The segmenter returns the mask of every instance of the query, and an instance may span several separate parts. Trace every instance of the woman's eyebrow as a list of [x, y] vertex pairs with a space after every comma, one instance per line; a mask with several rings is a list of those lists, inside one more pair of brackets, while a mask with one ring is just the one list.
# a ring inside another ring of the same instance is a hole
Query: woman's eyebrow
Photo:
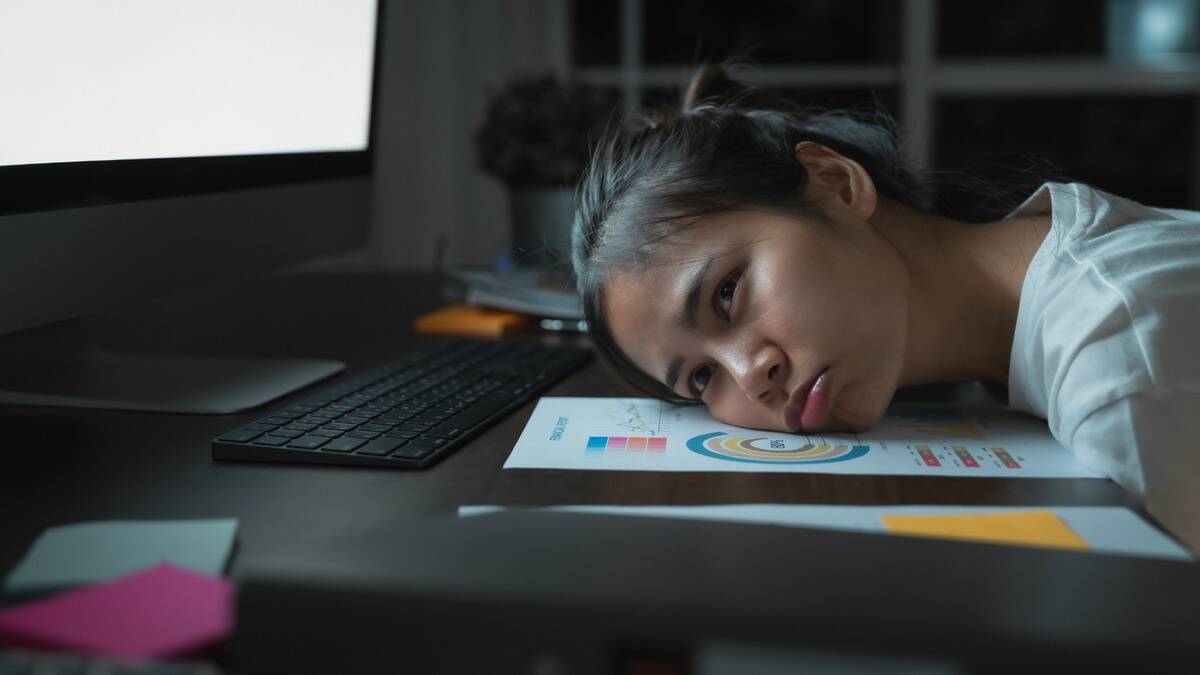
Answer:
[[[684, 303], [681, 311], [677, 317], [677, 323], [688, 330], [694, 328], [698, 323], [698, 310], [705, 278], [716, 256], [710, 256], [692, 273], [685, 286]], [[670, 390], [674, 391], [683, 361], [682, 357], [677, 356], [670, 361], [663, 381]]]
[[682, 310], [677, 318], [678, 324], [685, 328], [690, 329], [694, 328], [698, 322], [698, 308], [705, 277], [714, 260], [715, 255], [707, 258], [692, 275], [685, 286], [686, 290]]
[[680, 372], [683, 361], [683, 357], [675, 357], [670, 363], [666, 372], [664, 381], [669, 390], [673, 392]]

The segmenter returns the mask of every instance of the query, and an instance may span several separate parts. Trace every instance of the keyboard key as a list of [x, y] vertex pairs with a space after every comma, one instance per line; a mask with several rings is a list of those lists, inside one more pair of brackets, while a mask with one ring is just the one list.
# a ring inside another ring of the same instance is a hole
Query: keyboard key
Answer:
[[407, 444], [392, 452], [390, 456], [395, 458], [416, 459], [422, 458], [432, 453], [434, 448], [423, 446], [415, 446], [411, 444]]
[[452, 423], [461, 428], [468, 428], [472, 427], [506, 406], [513, 400], [511, 397], [489, 394], [459, 413], [449, 418], [448, 423]]
[[265, 435], [253, 441], [253, 443], [258, 445], [281, 446], [289, 442], [291, 439], [285, 436], [271, 435]]
[[286, 409], [284, 412], [304, 414], [310, 413], [318, 409], [316, 406], [299, 404], [300, 405], [294, 405]]
[[300, 438], [295, 439], [291, 442], [287, 444], [287, 447], [303, 449], [315, 449], [329, 442], [329, 438], [311, 435], [307, 435]]
[[[213, 456], [219, 459], [231, 459], [221, 444], [244, 443], [244, 448], [281, 446], [342, 455], [339, 464], [366, 464], [369, 457], [395, 457], [397, 467], [433, 459], [514, 403], [527, 401], [544, 380], [558, 377], [578, 365], [586, 356], [578, 351], [533, 344], [455, 342], [410, 355], [406, 359], [362, 373], [225, 434], [214, 441]], [[264, 459], [278, 459], [280, 453], [264, 449], [260, 456]], [[295, 452], [295, 461], [304, 461], [302, 452]], [[243, 450], [239, 459], [250, 459]]]
[[331, 441], [320, 449], [324, 451], [350, 453], [367, 442], [365, 439], [343, 437]]
[[453, 439], [463, 434], [462, 430], [453, 426], [442, 426], [440, 427], [436, 427], [424, 433], [424, 436], [429, 437], [434, 437], [448, 439]]
[[217, 440], [231, 442], [247, 442], [263, 434], [263, 431], [252, 429], [239, 429], [225, 434], [219, 437]]
[[364, 445], [354, 452], [355, 454], [373, 456], [386, 456], [405, 443], [405, 439], [382, 438], [372, 441]]

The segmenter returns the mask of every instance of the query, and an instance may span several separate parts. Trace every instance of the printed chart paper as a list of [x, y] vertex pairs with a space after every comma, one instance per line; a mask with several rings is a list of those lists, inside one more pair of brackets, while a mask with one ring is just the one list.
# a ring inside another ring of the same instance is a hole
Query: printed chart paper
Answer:
[[996, 512], [969, 514], [960, 513], [925, 515], [897, 514], [882, 515], [881, 519], [889, 532], [904, 535], [1038, 546], [1079, 550], [1088, 550], [1088, 544], [1051, 510], [1030, 510], [1011, 512]]
[[[675, 518], [830, 529], [893, 535], [886, 523], [888, 519], [922, 517], [945, 517], [1017, 515], [1034, 510], [1051, 513], [1087, 544], [1089, 551], [1100, 553], [1191, 560], [1191, 554], [1127, 508], [1102, 506], [1069, 507], [1061, 506], [963, 506], [929, 505], [871, 506], [787, 504], [734, 504], [730, 505], [670, 506], [565, 505], [545, 507], [541, 510], [614, 515]], [[504, 507], [488, 505], [464, 505], [457, 510], [460, 518], [504, 511]]]
[[792, 434], [743, 429], [718, 422], [701, 406], [683, 406], [650, 399], [546, 397], [540, 400], [504, 467], [509, 468], [656, 471], [796, 472], [801, 473], [923, 475], [997, 477], [1104, 477], [1080, 465], [1069, 451], [1052, 438], [1043, 420], [999, 408], [930, 404], [895, 404], [880, 423], [866, 434]]

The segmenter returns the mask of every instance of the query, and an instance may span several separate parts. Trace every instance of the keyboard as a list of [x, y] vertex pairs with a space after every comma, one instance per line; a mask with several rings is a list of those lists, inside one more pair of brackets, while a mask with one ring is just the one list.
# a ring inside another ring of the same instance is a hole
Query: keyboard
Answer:
[[215, 438], [212, 442], [212, 458], [222, 460], [337, 464], [397, 468], [424, 468], [446, 456], [484, 429], [590, 359], [590, 352], [582, 349], [518, 342], [489, 342], [461, 340], [421, 352], [375, 368]]

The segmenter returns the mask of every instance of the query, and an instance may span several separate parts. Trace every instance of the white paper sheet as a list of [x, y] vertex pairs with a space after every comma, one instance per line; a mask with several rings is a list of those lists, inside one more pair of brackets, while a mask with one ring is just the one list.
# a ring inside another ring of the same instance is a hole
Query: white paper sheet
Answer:
[[[767, 504], [736, 504], [731, 505], [677, 506], [623, 506], [587, 505], [546, 507], [547, 510], [637, 516], [668, 517], [833, 529], [886, 534], [887, 530], [880, 517], [884, 515], [914, 515], [992, 513], [1037, 510], [1051, 510], [1096, 552], [1187, 560], [1193, 557], [1183, 548], [1128, 509], [1121, 507], [1074, 507], [1040, 506], [1001, 507], [983, 506], [862, 506]], [[465, 517], [503, 511], [503, 506], [460, 506], [458, 516]]]
[[800, 435], [749, 430], [723, 424], [713, 419], [702, 406], [679, 406], [651, 399], [546, 397], [540, 400], [504, 467], [515, 468], [657, 471], [797, 472], [802, 473], [923, 475], [995, 477], [1104, 477], [1078, 464], [1071, 453], [1053, 438], [1043, 420], [998, 408], [928, 404], [894, 405], [882, 422], [865, 434]]

